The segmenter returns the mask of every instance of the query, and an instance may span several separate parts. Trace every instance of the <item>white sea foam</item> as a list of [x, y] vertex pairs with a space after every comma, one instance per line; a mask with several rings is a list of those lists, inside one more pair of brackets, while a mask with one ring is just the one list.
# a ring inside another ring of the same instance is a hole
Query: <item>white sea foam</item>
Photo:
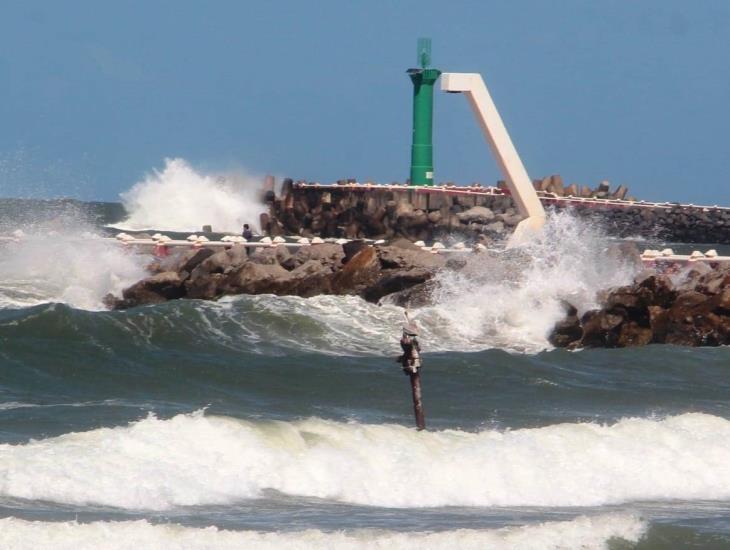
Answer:
[[[598, 291], [630, 282], [636, 268], [617, 255], [608, 253], [610, 243], [600, 231], [565, 214], [552, 215], [541, 237], [521, 251], [475, 257], [460, 273], [446, 272], [436, 278], [439, 285], [435, 304], [411, 312], [420, 326], [423, 351], [474, 351], [495, 347], [515, 351], [536, 352], [550, 347], [547, 337], [555, 323], [563, 316], [562, 300], [568, 300], [582, 311], [594, 306]], [[203, 325], [220, 344], [240, 336], [248, 346], [260, 340], [312, 352], [338, 354], [396, 354], [403, 309], [390, 305], [377, 306], [355, 297], [322, 296], [306, 299], [294, 297], [248, 296], [223, 299], [219, 304], [199, 305]], [[146, 275], [143, 266], [150, 258], [127, 253], [115, 243], [95, 239], [78, 231], [52, 235], [37, 233], [27, 235], [21, 243], [8, 243], [0, 257], [0, 307], [32, 305], [48, 301], [64, 302], [83, 309], [102, 309], [101, 297], [110, 292], [116, 294]], [[192, 170], [172, 160], [165, 172], [140, 185], [136, 200], [154, 203], [147, 190], [167, 187], [175, 178], [167, 173]], [[210, 185], [216, 185], [211, 178], [202, 178]], [[155, 211], [144, 207], [138, 213]]]
[[553, 327], [564, 315], [563, 300], [572, 303], [581, 313], [597, 306], [596, 297], [600, 290], [630, 283], [638, 266], [619, 253], [600, 229], [567, 213], [551, 213], [546, 225], [533, 242], [520, 249], [506, 251], [502, 254], [475, 256], [460, 273], [445, 271], [436, 279], [439, 284], [436, 305], [419, 310], [415, 316], [427, 333], [424, 342], [447, 341], [449, 349], [469, 349], [495, 347], [532, 352], [551, 347], [547, 339]]
[[0, 307], [21, 307], [50, 302], [66, 303], [75, 307], [85, 309], [103, 309], [102, 299], [108, 292], [119, 296], [123, 289], [146, 276], [144, 264], [149, 262], [149, 257], [129, 253], [116, 243], [106, 241], [80, 228], [74, 231], [48, 233], [41, 230], [26, 234], [20, 242], [4, 244], [0, 260]]
[[646, 532], [646, 523], [637, 517], [629, 514], [607, 514], [593, 517], [582, 516], [569, 521], [552, 522], [490, 530], [465, 529], [426, 533], [410, 533], [367, 529], [350, 531], [328, 532], [313, 529], [295, 532], [267, 532], [222, 530], [215, 527], [201, 528], [184, 527], [176, 524], [152, 524], [145, 520], [120, 522], [95, 522], [91, 523], [27, 521], [11, 517], [0, 519], [0, 546], [17, 550], [82, 550], [86, 549], [115, 550], [146, 548], [163, 548], [167, 550], [226, 549], [256, 548], [263, 550], [325, 548], [341, 550], [353, 550], [374, 548], [395, 550], [420, 549], [489, 549], [552, 550], [580, 548], [586, 550], [606, 549], [609, 539], [620, 539], [630, 542], [638, 542]]
[[240, 420], [197, 413], [164, 420], [150, 417], [125, 427], [99, 429], [16, 445], [0, 445], [0, 496], [78, 504], [98, 504], [130, 509], [166, 510], [177, 506], [223, 504], [262, 497], [268, 489], [294, 496], [313, 497], [354, 504], [388, 507], [489, 506], [591, 506], [640, 501], [729, 499], [730, 487], [730, 420], [704, 414], [685, 414], [660, 420], [632, 418], [608, 426], [590, 423], [554, 425], [542, 428], [472, 433], [460, 431], [418, 432], [401, 426], [346, 423], [313, 419], [294, 422]]
[[265, 210], [257, 195], [261, 188], [262, 179], [244, 173], [224, 174], [203, 174], [195, 170], [184, 159], [166, 159], [164, 170], [155, 171], [129, 190], [121, 194], [122, 201], [129, 215], [128, 219], [117, 225], [120, 229], [139, 230], [199, 231], [203, 225], [210, 224], [215, 231], [240, 233], [243, 224], [248, 223], [253, 227], [258, 227], [260, 213]]
[[[556, 322], [564, 317], [563, 300], [572, 303], [582, 312], [597, 306], [596, 297], [600, 290], [629, 283], [636, 272], [637, 266], [615, 251], [615, 247], [600, 230], [565, 213], [552, 216], [536, 241], [523, 249], [473, 257], [461, 272], [445, 271], [436, 278], [438, 285], [434, 305], [411, 311], [420, 328], [422, 349], [427, 352], [440, 351], [473, 351], [494, 348], [533, 353], [551, 347], [548, 337]], [[248, 339], [275, 339], [278, 343], [298, 349], [333, 354], [368, 354], [397, 353], [400, 328], [404, 320], [403, 309], [386, 303], [380, 307], [355, 297], [321, 296], [310, 298], [258, 296], [229, 298], [207, 311], [219, 324], [227, 314]], [[271, 331], [272, 317], [281, 325], [291, 325], [285, 330]]]
[[[336, 355], [369, 355], [386, 353], [394, 356], [400, 354], [398, 341], [403, 320], [403, 309], [395, 306], [380, 306], [369, 303], [356, 296], [335, 296], [323, 295], [305, 299], [294, 296], [275, 297], [270, 295], [256, 295], [223, 298], [219, 302], [200, 306], [202, 320], [205, 324], [204, 329], [220, 343], [244, 344], [247, 350], [260, 347], [266, 350], [274, 346], [321, 354]], [[433, 340], [427, 344], [428, 351], [448, 350], [448, 342]], [[225, 332], [220, 332], [220, 327], [228, 327]]]

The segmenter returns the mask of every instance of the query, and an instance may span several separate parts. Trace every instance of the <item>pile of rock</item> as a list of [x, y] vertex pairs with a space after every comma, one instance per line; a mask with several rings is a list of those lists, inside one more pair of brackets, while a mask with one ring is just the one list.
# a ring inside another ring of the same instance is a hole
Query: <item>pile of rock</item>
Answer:
[[[286, 179], [279, 197], [270, 189], [263, 194], [269, 209], [261, 217], [260, 226], [265, 234], [272, 236], [284, 235], [384, 239], [403, 237], [413, 241], [445, 240], [450, 234], [462, 240], [487, 243], [507, 238], [522, 219], [510, 195], [481, 192], [468, 193], [464, 190], [479, 190], [479, 186], [468, 188], [453, 187], [442, 189], [417, 188], [402, 186], [357, 186], [346, 183], [334, 186], [299, 186]], [[627, 188], [623, 185], [612, 191], [609, 182], [603, 181], [594, 189], [574, 185], [564, 186], [560, 176], [555, 175], [534, 182], [546, 209], [570, 210], [577, 216], [602, 225], [612, 236], [656, 238], [677, 242], [698, 243], [730, 243], [730, 209], [700, 207], [667, 203], [662, 205], [628, 202]], [[622, 203], [577, 202], [563, 199], [568, 196], [604, 199], [627, 199]], [[501, 181], [499, 187], [506, 187]]]
[[268, 236], [291, 235], [330, 237], [386, 239], [401, 237], [414, 241], [426, 241], [442, 239], [451, 234], [482, 241], [505, 238], [522, 219], [510, 197], [501, 195], [472, 195], [456, 192], [452, 193], [436, 192], [410, 187], [393, 188], [360, 186], [329, 186], [325, 188], [297, 187], [288, 178], [284, 183], [280, 198], [268, 192], [269, 212], [261, 215], [260, 226]]
[[388, 245], [371, 246], [361, 241], [353, 241], [342, 245], [331, 243], [316, 244], [300, 247], [294, 254], [284, 245], [256, 249], [249, 254], [245, 245], [235, 245], [228, 249], [216, 252], [205, 248], [189, 251], [165, 258], [149, 267], [153, 274], [124, 290], [121, 298], [108, 295], [104, 302], [112, 309], [122, 309], [180, 298], [215, 299], [225, 295], [258, 294], [294, 295], [307, 297], [323, 294], [346, 295], [359, 295], [372, 302], [377, 302], [384, 296], [406, 290], [426, 282], [448, 263], [443, 256], [427, 252], [407, 241], [397, 240]]
[[[635, 198], [628, 196], [628, 188], [624, 185], [620, 185], [613, 191], [611, 191], [610, 183], [606, 180], [601, 181], [598, 186], [592, 189], [586, 185], [579, 185], [574, 183], [567, 186], [563, 183], [563, 178], [559, 175], [552, 175], [541, 179], [533, 180], [533, 184], [535, 189], [540, 192], [551, 193], [558, 197], [573, 197], [624, 200], [635, 201]], [[499, 182], [497, 187], [506, 188], [505, 182]]]
[[601, 309], [588, 311], [579, 318], [575, 308], [568, 305], [565, 319], [557, 324], [549, 340], [557, 347], [625, 347], [659, 343], [692, 346], [713, 346], [730, 344], [730, 268], [711, 268], [704, 264], [697, 264], [680, 277], [673, 280], [663, 275], [647, 275], [632, 285], [614, 289], [605, 296]]

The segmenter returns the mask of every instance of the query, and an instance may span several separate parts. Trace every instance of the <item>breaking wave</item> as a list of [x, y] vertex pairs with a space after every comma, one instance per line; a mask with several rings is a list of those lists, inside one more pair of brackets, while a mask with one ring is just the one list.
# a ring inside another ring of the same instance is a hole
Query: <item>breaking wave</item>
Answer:
[[[637, 269], [626, 257], [612, 252], [612, 245], [600, 231], [565, 214], [553, 215], [539, 238], [526, 248], [476, 255], [460, 272], [446, 271], [436, 278], [435, 304], [411, 312], [419, 325], [424, 351], [475, 351], [492, 348], [532, 353], [551, 347], [547, 339], [552, 327], [564, 314], [563, 301], [568, 301], [583, 311], [595, 306], [598, 291], [630, 282]], [[213, 303], [189, 302], [167, 309], [164, 323], [178, 322], [182, 331], [192, 321], [202, 334], [234, 343], [270, 341], [288, 348], [331, 354], [376, 354], [397, 352], [397, 337], [403, 318], [403, 308], [386, 304], [379, 306], [351, 296], [321, 296], [309, 298], [262, 296], [229, 297]], [[102, 298], [109, 292], [120, 296], [121, 290], [147, 275], [143, 268], [152, 258], [127, 252], [117, 243], [97, 238], [90, 232], [28, 235], [19, 243], [6, 244], [0, 259], [0, 307], [19, 307], [59, 301], [80, 309], [102, 310]], [[154, 320], [156, 306], [145, 311]]]
[[103, 309], [102, 298], [109, 293], [120, 295], [123, 289], [146, 276], [144, 265], [149, 262], [149, 257], [137, 255], [124, 250], [118, 243], [106, 241], [98, 235], [88, 231], [78, 230], [71, 232], [40, 232], [24, 235], [19, 242], [9, 242], [0, 247], [0, 308], [11, 308], [24, 307], [51, 302], [65, 303], [80, 309], [95, 310]]
[[347, 531], [329, 532], [313, 529], [295, 532], [269, 532], [221, 530], [215, 527], [194, 528], [171, 524], [152, 524], [145, 520], [136, 521], [79, 523], [75, 522], [51, 522], [29, 521], [13, 518], [0, 519], [0, 544], [17, 549], [53, 548], [57, 550], [160, 548], [193, 550], [214, 548], [223, 550], [244, 548], [273, 549], [289, 548], [294, 549], [323, 548], [350, 550], [369, 548], [390, 548], [394, 550], [430, 548], [435, 549], [470, 548], [554, 550], [568, 548], [581, 548], [587, 550], [603, 550], [610, 539], [619, 539], [629, 542], [638, 542], [646, 532], [647, 526], [640, 518], [630, 514], [606, 514], [598, 516], [582, 516], [569, 521], [555, 521], [523, 526], [488, 530], [465, 529], [427, 533], [409, 533], [367, 529]]
[[311, 497], [352, 504], [385, 507], [497, 506], [593, 506], [641, 501], [730, 499], [730, 420], [695, 412], [661, 419], [628, 418], [611, 425], [591, 423], [566, 423], [541, 428], [506, 430], [417, 432], [404, 427], [311, 419], [298, 421], [251, 421], [196, 413], [178, 415], [166, 420], [151, 416], [126, 426], [99, 429], [16, 445], [0, 445], [0, 496], [82, 505], [93, 504], [129, 509], [166, 510], [180, 506], [224, 504], [263, 497], [269, 490], [296, 497]]
[[261, 187], [261, 179], [245, 174], [202, 174], [192, 168], [184, 159], [166, 159], [164, 170], [154, 172], [125, 192], [121, 194], [122, 202], [130, 217], [115, 226], [121, 229], [132, 230], [200, 231], [203, 225], [210, 224], [218, 232], [240, 232], [243, 224], [248, 223], [254, 227], [258, 227], [260, 213], [265, 210], [257, 195]]
[[455, 341], [461, 341], [466, 349], [493, 347], [531, 352], [551, 347], [547, 339], [556, 322], [564, 317], [564, 302], [569, 302], [581, 312], [597, 307], [596, 296], [601, 290], [630, 283], [637, 271], [637, 265], [608, 240], [606, 235], [600, 228], [575, 218], [567, 212], [551, 213], [545, 226], [534, 241], [523, 247], [494, 254], [483, 254], [475, 257], [459, 272], [444, 271], [437, 279], [436, 304], [416, 312], [416, 318], [430, 328], [438, 327]]

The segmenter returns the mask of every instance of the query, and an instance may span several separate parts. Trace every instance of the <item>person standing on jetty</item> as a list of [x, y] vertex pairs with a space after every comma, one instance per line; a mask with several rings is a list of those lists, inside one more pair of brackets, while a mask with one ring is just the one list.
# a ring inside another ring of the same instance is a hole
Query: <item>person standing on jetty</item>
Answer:
[[250, 228], [249, 224], [244, 224], [243, 226], [242, 237], [246, 239], [247, 240], [251, 240], [253, 237], [253, 233]]

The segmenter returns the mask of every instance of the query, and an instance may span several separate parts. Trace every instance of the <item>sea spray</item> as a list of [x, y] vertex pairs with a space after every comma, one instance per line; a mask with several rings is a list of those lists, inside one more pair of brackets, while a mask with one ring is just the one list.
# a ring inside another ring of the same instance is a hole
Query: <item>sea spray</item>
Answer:
[[689, 413], [663, 419], [629, 418], [610, 425], [591, 423], [565, 423], [534, 429], [418, 432], [401, 426], [310, 419], [299, 421], [253, 421], [204, 415], [200, 412], [163, 420], [152, 416], [127, 426], [104, 428], [16, 445], [0, 445], [0, 496], [80, 505], [97, 504], [129, 509], [167, 510], [179, 506], [224, 504], [263, 497], [270, 489], [290, 496], [313, 497], [353, 504], [386, 507], [495, 506], [596, 506], [637, 501], [730, 499], [730, 420], [706, 414]]
[[[598, 291], [630, 282], [637, 268], [620, 256], [608, 253], [612, 244], [599, 229], [565, 214], [551, 215], [544, 230], [535, 242], [521, 250], [475, 255], [461, 272], [445, 271], [437, 276], [435, 304], [413, 311], [421, 330], [424, 351], [475, 351], [491, 348], [533, 353], [550, 347], [547, 337], [554, 324], [564, 315], [563, 300], [569, 301], [583, 311], [595, 306]], [[397, 338], [404, 310], [392, 305], [374, 305], [354, 296], [320, 296], [308, 298], [264, 296], [227, 297], [218, 302], [194, 303], [200, 322], [198, 329], [235, 346], [238, 339], [244, 341], [248, 350], [252, 342], [267, 341], [276, 333], [276, 345], [294, 349], [330, 354], [367, 355], [398, 354]], [[79, 308], [100, 310], [105, 293], [121, 294], [122, 289], [144, 277], [149, 257], [128, 253], [118, 243], [100, 240], [84, 224], [76, 223], [74, 231], [29, 234], [21, 243], [6, 244], [0, 263], [0, 306], [32, 305], [42, 302], [63, 302]]]
[[210, 224], [215, 231], [239, 233], [244, 222], [258, 228], [260, 214], [265, 209], [258, 196], [261, 186], [261, 179], [244, 173], [214, 174], [203, 174], [195, 170], [184, 159], [165, 159], [165, 167], [160, 171], [156, 170], [120, 196], [130, 217], [115, 226], [121, 229], [136, 230], [200, 231], [203, 225]]
[[86, 230], [82, 223], [72, 230], [26, 233], [20, 241], [5, 244], [0, 255], [0, 307], [19, 307], [48, 302], [60, 302], [82, 309], [98, 310], [104, 308], [102, 300], [107, 293], [120, 294], [124, 288], [147, 275], [143, 266], [151, 261], [148, 256], [136, 254], [123, 248], [117, 243], [102, 239], [99, 235]]
[[435, 305], [417, 311], [417, 318], [427, 331], [423, 342], [452, 340], [451, 349], [460, 349], [455, 344], [461, 340], [464, 349], [470, 350], [494, 347], [531, 352], [551, 347], [546, 339], [553, 327], [565, 314], [564, 301], [578, 308], [580, 313], [597, 306], [596, 297], [600, 290], [630, 283], [637, 270], [637, 264], [617, 251], [601, 228], [572, 216], [569, 212], [551, 213], [545, 226], [532, 242], [521, 248], [472, 256], [462, 271], [444, 271], [436, 277]]
[[[547, 223], [534, 242], [520, 249], [471, 256], [465, 268], [460, 271], [444, 270], [435, 277], [433, 304], [413, 311], [421, 332], [421, 341], [424, 351], [476, 351], [491, 348], [501, 348], [509, 351], [535, 353], [551, 347], [547, 339], [553, 327], [565, 314], [564, 303], [568, 302], [577, 307], [580, 313], [598, 306], [597, 297], [601, 290], [630, 283], [639, 268], [633, 259], [618, 252], [616, 243], [610, 241], [601, 228], [563, 212], [550, 215]], [[403, 309], [387, 302], [377, 307], [355, 297], [321, 296], [307, 299], [292, 297], [254, 296], [227, 298], [209, 309], [207, 315], [216, 315], [221, 323], [226, 315], [241, 326], [242, 333], [259, 335], [264, 338], [271, 318], [283, 329], [277, 332], [277, 342], [297, 349], [332, 354], [394, 354], [398, 352], [397, 340], [403, 318]]]

